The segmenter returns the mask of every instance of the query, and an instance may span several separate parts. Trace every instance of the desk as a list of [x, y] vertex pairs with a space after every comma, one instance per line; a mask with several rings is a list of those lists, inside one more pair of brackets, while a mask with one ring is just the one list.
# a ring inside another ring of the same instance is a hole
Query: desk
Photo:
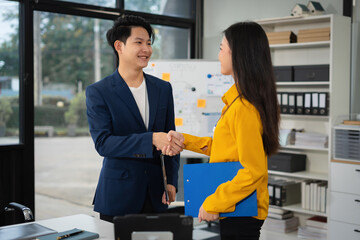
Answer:
[[[77, 228], [89, 231], [98, 233], [100, 235], [99, 239], [106, 240], [114, 240], [114, 226], [113, 224], [88, 215], [82, 214], [77, 214], [79, 215], [74, 215], [56, 218], [44, 220], [34, 221], [41, 225], [49, 228], [59, 232], [64, 231], [70, 230], [74, 228]], [[0, 229], [10, 227], [15, 225], [0, 227]], [[34, 222], [26, 223], [20, 224], [23, 225], [30, 224]]]
[[[88, 215], [83, 214], [75, 215], [45, 220], [35, 221], [39, 224], [57, 231], [59, 232], [69, 230], [75, 228], [83, 229], [89, 231], [98, 233], [100, 235], [99, 239], [106, 240], [114, 240], [114, 226], [113, 224]], [[208, 224], [194, 225], [193, 240], [220, 239], [219, 235], [213, 232], [204, 231]], [[282, 233], [273, 232], [262, 229], [261, 231], [260, 240], [273, 240], [284, 239], [284, 234]], [[298, 240], [296, 231], [285, 235], [286, 239], [290, 240]], [[0, 227], [0, 229], [7, 227]], [[195, 218], [194, 221], [198, 221]], [[23, 224], [29, 224], [28, 222]]]
[[[69, 230], [75, 228], [86, 230], [91, 232], [95, 232], [99, 234], [99, 239], [106, 240], [114, 240], [114, 226], [113, 224], [88, 215], [82, 214], [77, 214], [79, 215], [74, 215], [44, 220], [36, 221], [34, 222], [59, 232]], [[193, 237], [194, 240], [205, 240], [209, 238], [213, 240], [215, 236], [218, 236], [218, 234], [211, 232], [202, 230], [208, 225], [204, 223], [196, 226], [194, 226]], [[0, 229], [8, 227], [7, 226], [3, 227], [0, 227]], [[22, 223], [25, 224], [32, 224], [30, 223]]]
[[[51, 219], [45, 220], [36, 221], [36, 223], [55, 230], [59, 232], [69, 230], [75, 228], [83, 229], [91, 232], [95, 232], [101, 235], [99, 239], [106, 240], [114, 240], [114, 224], [101, 220], [100, 219], [83, 214], [79, 214], [70, 216]], [[193, 237], [194, 240], [205, 240], [208, 238], [214, 239], [215, 236], [219, 235], [213, 232], [203, 231], [202, 228], [208, 226], [205, 223], [197, 226], [194, 226]]]
[[[113, 224], [88, 215], [82, 214], [77, 214], [79, 215], [74, 215], [56, 218], [36, 221], [34, 222], [49, 228], [59, 232], [70, 230], [74, 228], [77, 228], [89, 231], [98, 233], [100, 235], [99, 239], [106, 240], [114, 240], [114, 226]], [[0, 230], [4, 228], [15, 226], [14, 224], [9, 226], [0, 227]], [[33, 221], [28, 223], [17, 224], [19, 225], [24, 225], [34, 223]]]
[[55, 230], [59, 232], [69, 230], [75, 228], [77, 228], [89, 231], [98, 233], [101, 237], [98, 239], [109, 240], [114, 240], [114, 226], [113, 224], [88, 215], [82, 214], [68, 216], [64, 217], [56, 218], [45, 220], [36, 221], [36, 223]]

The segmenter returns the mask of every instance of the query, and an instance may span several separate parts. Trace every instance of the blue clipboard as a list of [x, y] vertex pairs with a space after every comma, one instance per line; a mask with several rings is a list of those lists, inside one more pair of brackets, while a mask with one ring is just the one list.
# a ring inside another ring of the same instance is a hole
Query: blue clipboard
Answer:
[[[223, 183], [232, 180], [236, 175], [239, 169], [243, 169], [243, 166], [238, 162], [223, 162], [219, 163], [211, 163], [189, 164], [185, 164], [183, 172], [184, 180], [184, 193], [185, 211], [185, 215], [196, 217], [198, 217], [199, 209], [207, 197], [215, 192], [218, 186]], [[220, 213], [220, 217], [258, 216], [257, 205], [257, 196], [255, 190], [251, 195], [236, 204], [235, 212], [225, 213]]]

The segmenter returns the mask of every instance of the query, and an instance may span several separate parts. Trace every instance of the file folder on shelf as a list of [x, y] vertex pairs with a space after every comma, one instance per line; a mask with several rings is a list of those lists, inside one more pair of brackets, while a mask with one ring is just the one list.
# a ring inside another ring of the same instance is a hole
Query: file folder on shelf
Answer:
[[277, 96], [279, 107], [280, 105], [280, 110], [282, 106], [282, 101], [281, 97], [282, 99], [282, 94], [278, 92], [277, 91]]
[[295, 109], [296, 109], [295, 97], [295, 93], [289, 93], [288, 95], [288, 99], [289, 111], [288, 109], [289, 114], [294, 114], [296, 113]]
[[281, 112], [283, 114], [288, 114], [289, 112], [288, 96], [288, 93], [282, 93]]
[[311, 114], [314, 115], [318, 115], [319, 113], [319, 93], [317, 92], [313, 92], [312, 95], [312, 108], [311, 106], [312, 111]]
[[[198, 216], [199, 209], [207, 197], [215, 192], [218, 186], [221, 184], [231, 180], [235, 177], [239, 169], [243, 168], [239, 162], [223, 162], [221, 163], [211, 163], [189, 164], [184, 165], [184, 170], [183, 174], [184, 178], [184, 193], [185, 211], [185, 215], [189, 215], [194, 217]], [[255, 191], [237, 204], [234, 212], [224, 213], [220, 213], [220, 217], [256, 216], [258, 215], [257, 210], [257, 198], [256, 191]]]
[[327, 115], [328, 113], [328, 94], [326, 93], [319, 93], [319, 114], [322, 115]]
[[312, 94], [310, 93], [305, 93], [304, 96], [304, 112], [306, 115], [310, 115], [312, 113], [311, 111], [312, 101], [311, 103], [312, 98]]
[[296, 114], [304, 114], [304, 93], [296, 93]]
[[300, 182], [286, 181], [282, 181], [275, 184], [275, 205], [280, 206], [280, 207], [298, 203], [302, 202], [301, 201], [301, 184]]

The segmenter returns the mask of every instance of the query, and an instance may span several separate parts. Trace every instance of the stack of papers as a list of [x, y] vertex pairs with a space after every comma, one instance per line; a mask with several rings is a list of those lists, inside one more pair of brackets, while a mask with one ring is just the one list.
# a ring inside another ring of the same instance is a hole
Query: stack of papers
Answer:
[[309, 218], [306, 220], [306, 226], [302, 227], [299, 227], [298, 232], [298, 237], [304, 239], [322, 239], [326, 240], [327, 238], [327, 219], [326, 217], [318, 216], [314, 216]]
[[307, 132], [296, 132], [295, 139], [295, 145], [293, 146], [304, 147], [308, 147], [327, 148], [328, 146], [328, 135], [323, 134], [319, 133]]
[[267, 218], [264, 223], [263, 228], [266, 230], [284, 233], [292, 232], [297, 230], [299, 225], [299, 218], [297, 217], [290, 217], [292, 218], [285, 219], [281, 219]]
[[294, 216], [293, 212], [291, 211], [284, 210], [280, 208], [275, 208], [270, 206], [268, 210], [268, 216], [269, 218], [282, 219], [286, 219], [290, 218]]
[[300, 226], [298, 230], [298, 238], [305, 239], [311, 239], [326, 240], [327, 238], [327, 230], [325, 229], [316, 228], [307, 226], [302, 227]]

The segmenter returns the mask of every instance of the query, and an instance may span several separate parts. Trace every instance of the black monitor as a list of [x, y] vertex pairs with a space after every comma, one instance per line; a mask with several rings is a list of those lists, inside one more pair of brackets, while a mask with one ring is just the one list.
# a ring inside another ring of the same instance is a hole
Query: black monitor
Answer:
[[152, 215], [140, 214], [134, 214], [123, 216], [118, 216], [114, 217], [115, 240], [147, 240], [151, 239], [162, 240], [192, 240], [193, 222], [193, 218], [190, 216], [188, 216], [172, 213]]

